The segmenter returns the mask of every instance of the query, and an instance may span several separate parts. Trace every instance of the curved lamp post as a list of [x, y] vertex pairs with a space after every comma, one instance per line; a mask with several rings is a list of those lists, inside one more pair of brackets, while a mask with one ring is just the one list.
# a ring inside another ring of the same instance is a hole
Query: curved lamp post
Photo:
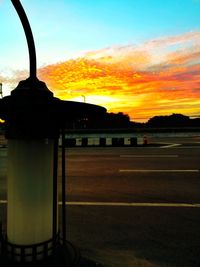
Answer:
[[66, 235], [65, 208], [65, 164], [64, 145], [62, 149], [62, 226], [63, 242], [60, 241], [59, 232], [57, 210], [57, 187], [58, 141], [59, 135], [62, 129], [62, 137], [64, 141], [64, 126], [66, 120], [71, 121], [77, 118], [97, 116], [106, 112], [105, 108], [99, 106], [88, 104], [69, 101], [63, 101], [53, 96], [53, 93], [49, 90], [44, 82], [38, 80], [36, 73], [36, 58], [35, 47], [31, 29], [27, 17], [19, 0], [11, 0], [19, 16], [25, 32], [29, 50], [30, 64], [30, 75], [28, 79], [19, 82], [18, 86], [12, 91], [10, 96], [3, 97], [0, 101], [0, 118], [5, 121], [6, 131], [6, 136], [8, 140], [8, 187], [7, 196], [8, 200], [7, 213], [7, 228], [6, 235], [1, 234], [1, 240], [0, 265], [4, 262], [8, 262], [14, 264], [19, 262], [24, 264], [44, 261], [51, 262], [50, 259], [57, 254], [58, 246], [65, 246]]

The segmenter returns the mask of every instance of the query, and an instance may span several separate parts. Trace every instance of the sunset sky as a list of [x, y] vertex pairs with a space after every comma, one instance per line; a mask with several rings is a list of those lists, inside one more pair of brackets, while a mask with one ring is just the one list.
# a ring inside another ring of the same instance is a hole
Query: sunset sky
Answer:
[[[146, 121], [151, 117], [157, 115], [168, 115], [174, 113], [180, 113], [193, 117], [200, 117], [200, 0], [21, 0], [30, 22], [35, 41], [37, 55], [38, 77], [45, 82], [54, 95], [66, 100], [83, 101], [105, 106], [109, 112], [123, 112], [129, 115], [133, 121]], [[0, 80], [3, 84], [3, 94], [8, 95], [15, 88], [19, 81], [28, 77], [29, 65], [28, 51], [24, 33], [18, 17], [10, 0], [0, 0]]]

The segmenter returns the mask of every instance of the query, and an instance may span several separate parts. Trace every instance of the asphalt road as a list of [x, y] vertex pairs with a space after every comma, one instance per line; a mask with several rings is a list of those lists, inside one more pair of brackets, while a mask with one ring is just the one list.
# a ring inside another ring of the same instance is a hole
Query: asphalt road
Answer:
[[160, 202], [179, 203], [200, 203], [200, 196], [199, 192], [200, 186], [200, 145], [190, 149], [180, 146], [155, 148], [150, 147], [144, 148], [104, 148], [72, 149], [67, 151], [67, 179], [68, 201], [85, 201], [128, 202], [151, 202], [156, 203]]
[[179, 267], [200, 266], [200, 147], [199, 138], [157, 139], [151, 142], [163, 144], [159, 147], [109, 148], [67, 149], [67, 200], [74, 206], [68, 206], [68, 238], [80, 247], [83, 254], [109, 266], [131, 267], [136, 266], [175, 266]]
[[[67, 185], [67, 233], [68, 239], [81, 249], [82, 254], [109, 267], [133, 267], [137, 266], [152, 267], [158, 266], [173, 267], [195, 267], [200, 266], [200, 158], [200, 138], [157, 138], [150, 141], [156, 146], [125, 148], [80, 148], [66, 149]], [[1, 200], [5, 200], [6, 194], [6, 150], [0, 149], [0, 182], [1, 186], [0, 193]], [[5, 208], [5, 204], [1, 204], [1, 212]]]

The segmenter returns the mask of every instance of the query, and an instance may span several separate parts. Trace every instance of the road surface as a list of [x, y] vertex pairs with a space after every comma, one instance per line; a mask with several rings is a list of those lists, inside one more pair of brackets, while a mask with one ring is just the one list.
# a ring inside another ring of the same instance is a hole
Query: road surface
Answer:
[[[104, 264], [109, 267], [130, 267], [139, 266], [154, 267], [158, 266], [183, 267], [193, 267], [200, 266], [200, 154], [200, 138], [171, 138], [169, 139], [152, 140], [162, 145], [153, 147], [113, 148], [80, 148], [66, 149], [67, 183], [67, 233], [68, 239], [81, 249], [82, 254]], [[1, 149], [1, 173], [0, 177], [1, 189], [0, 193], [1, 199], [1, 211], [7, 204], [2, 201], [6, 199], [6, 161], [6, 150]]]

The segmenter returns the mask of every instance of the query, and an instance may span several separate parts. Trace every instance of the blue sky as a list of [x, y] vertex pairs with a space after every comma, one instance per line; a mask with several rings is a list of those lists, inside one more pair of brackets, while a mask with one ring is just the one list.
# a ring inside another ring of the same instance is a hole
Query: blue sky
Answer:
[[[180, 34], [200, 29], [200, 1], [196, 0], [95, 0], [21, 0], [23, 5], [29, 18], [35, 39], [39, 66], [46, 64], [64, 60], [81, 55], [83, 52], [88, 51], [96, 50], [116, 45], [120, 45], [137, 44], [155, 38]], [[28, 65], [27, 58], [26, 44], [23, 31], [17, 16], [10, 0], [0, 0], [0, 18], [1, 22], [0, 31], [1, 38], [0, 47], [0, 71], [5, 67], [12, 67], [22, 69]]]

